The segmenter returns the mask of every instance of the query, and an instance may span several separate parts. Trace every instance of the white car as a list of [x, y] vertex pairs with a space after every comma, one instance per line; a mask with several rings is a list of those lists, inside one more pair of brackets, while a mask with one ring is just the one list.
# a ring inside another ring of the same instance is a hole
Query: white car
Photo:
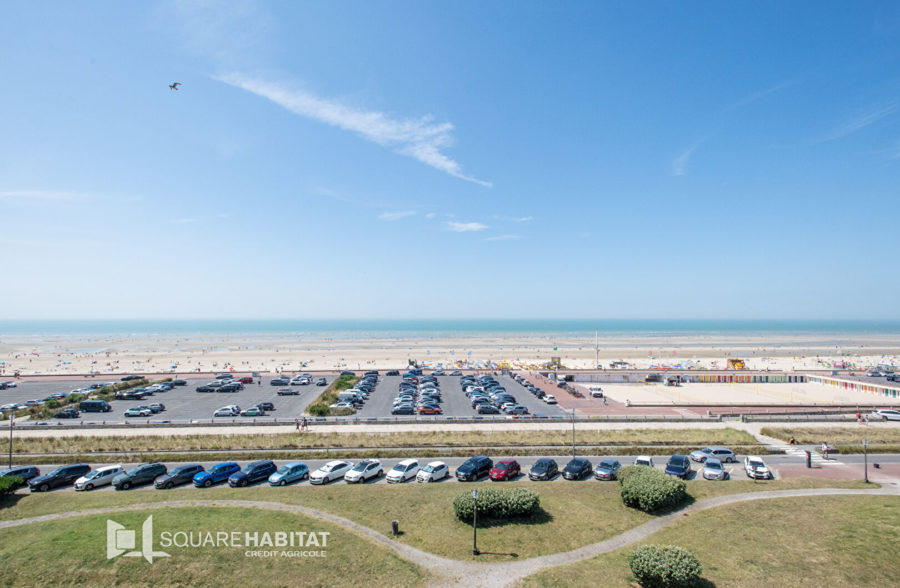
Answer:
[[336, 409], [344, 408], [355, 409], [354, 405], [350, 402], [339, 402], [329, 405], [329, 408], [338, 408]]
[[652, 457], [648, 456], [639, 456], [634, 459], [633, 465], [638, 466], [645, 466], [654, 467], [654, 463]]
[[216, 410], [213, 415], [215, 417], [231, 417], [236, 416], [240, 413], [239, 409], [235, 410], [235, 407], [231, 406], [227, 406]]
[[116, 475], [124, 472], [122, 465], [112, 465], [110, 466], [102, 466], [77, 479], [74, 485], [75, 491], [89, 491], [96, 487], [109, 485]]
[[547, 404], [557, 404], [557, 401], [553, 395], [544, 395], [543, 401]]
[[744, 468], [748, 477], [754, 479], [772, 479], [773, 477], [772, 473], [760, 457], [747, 456], [744, 461]]
[[376, 479], [383, 474], [383, 467], [380, 461], [376, 459], [369, 459], [358, 462], [351, 470], [344, 475], [345, 482], [352, 483], [365, 482], [371, 479]]
[[334, 480], [342, 478], [353, 466], [351, 462], [336, 460], [327, 463], [312, 473], [309, 478], [310, 484], [326, 484]]
[[884, 409], [877, 409], [873, 410], [871, 415], [872, 419], [891, 420], [900, 421], [900, 411], [896, 410]]
[[435, 461], [429, 463], [425, 466], [416, 474], [416, 482], [433, 482], [444, 478], [449, 475], [449, 469], [445, 463], [440, 461]]
[[152, 415], [152, 411], [148, 408], [142, 408], [137, 407], [133, 408], [128, 408], [124, 413], [124, 417], [148, 417]]
[[389, 471], [386, 478], [388, 483], [401, 483], [416, 476], [420, 468], [418, 461], [414, 459], [408, 459], [400, 462]]

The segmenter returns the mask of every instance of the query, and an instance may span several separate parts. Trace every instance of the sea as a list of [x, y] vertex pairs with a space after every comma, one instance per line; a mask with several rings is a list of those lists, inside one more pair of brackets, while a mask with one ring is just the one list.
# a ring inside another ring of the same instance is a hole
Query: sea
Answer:
[[225, 318], [221, 319], [126, 319], [117, 320], [33, 319], [0, 319], [0, 337], [93, 336], [191, 336], [204, 335], [227, 336], [273, 336], [296, 335], [341, 338], [356, 338], [475, 337], [489, 335], [512, 335], [610, 338], [795, 335], [826, 336], [875, 335], [900, 335], [900, 320], [728, 319], [532, 319], [244, 319]]

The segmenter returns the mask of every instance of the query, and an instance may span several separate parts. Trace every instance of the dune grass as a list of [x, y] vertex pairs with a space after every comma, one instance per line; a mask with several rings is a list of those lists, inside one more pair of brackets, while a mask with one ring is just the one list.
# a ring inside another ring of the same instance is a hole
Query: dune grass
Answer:
[[[0, 530], [0, 558], [3, 562], [3, 584], [7, 586], [104, 585], [149, 586], [220, 586], [224, 583], [240, 586], [325, 586], [344, 585], [365, 569], [365, 580], [373, 585], [423, 586], [428, 584], [427, 572], [368, 539], [323, 521], [289, 513], [231, 508], [161, 508], [152, 510], [155, 539], [154, 549], [169, 552], [170, 558], [157, 558], [152, 565], [141, 558], [127, 557], [106, 560], [106, 522], [108, 517], [130, 529], [137, 529], [136, 549], [141, 549], [140, 528], [149, 513], [127, 512], [36, 523]], [[276, 549], [277, 557], [246, 557], [244, 547], [181, 547], [160, 545], [160, 533], [198, 530], [272, 533], [279, 531], [328, 532], [326, 546]], [[282, 557], [279, 552], [300, 550], [325, 551], [325, 557]]]
[[792, 586], [871, 586], [876, 587], [897, 585], [895, 545], [900, 544], [900, 498], [877, 496], [829, 496], [777, 499], [747, 503], [695, 513], [654, 534], [645, 541], [589, 560], [546, 570], [525, 579], [520, 585], [546, 587], [594, 585], [601, 577], [605, 586], [628, 588], [636, 585], [627, 562], [627, 554], [639, 544], [675, 544], [693, 551], [703, 564], [703, 577], [709, 585], [724, 587]]
[[787, 441], [793, 436], [799, 444], [820, 444], [825, 441], [832, 445], [861, 445], [864, 438], [871, 444], [883, 444], [900, 445], [900, 427], [877, 427], [854, 424], [849, 426], [819, 427], [763, 427], [760, 432], [764, 435]]

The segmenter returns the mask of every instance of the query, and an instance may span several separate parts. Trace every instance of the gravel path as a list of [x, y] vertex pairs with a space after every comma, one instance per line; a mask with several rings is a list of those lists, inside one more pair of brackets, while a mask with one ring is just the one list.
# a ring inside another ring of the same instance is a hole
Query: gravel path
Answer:
[[900, 495], [900, 487], [892, 485], [875, 490], [831, 489], [809, 489], [755, 492], [729, 495], [702, 500], [683, 510], [654, 519], [606, 540], [570, 551], [518, 561], [485, 564], [454, 560], [438, 556], [395, 541], [381, 533], [343, 517], [304, 506], [265, 501], [225, 500], [189, 500], [104, 508], [53, 514], [0, 522], [0, 529], [20, 526], [33, 523], [65, 519], [79, 516], [98, 515], [159, 508], [204, 507], [254, 508], [299, 514], [324, 520], [369, 538], [377, 543], [393, 550], [401, 557], [428, 570], [442, 586], [473, 586], [496, 587], [510, 585], [521, 579], [544, 569], [581, 561], [618, 549], [642, 540], [684, 516], [708, 509], [739, 502], [779, 498], [841, 495]]

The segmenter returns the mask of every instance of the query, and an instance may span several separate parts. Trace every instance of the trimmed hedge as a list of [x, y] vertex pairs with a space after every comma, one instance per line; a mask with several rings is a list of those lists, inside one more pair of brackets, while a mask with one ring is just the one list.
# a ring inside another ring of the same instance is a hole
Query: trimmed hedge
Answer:
[[[478, 503], [478, 515], [492, 519], [506, 519], [529, 516], [537, 513], [540, 509], [540, 499], [538, 494], [531, 490], [523, 488], [502, 489], [494, 488], [479, 490]], [[455, 514], [460, 520], [471, 522], [473, 518], [475, 502], [470, 491], [458, 495], [453, 503]]]
[[15, 476], [5, 476], [0, 479], [0, 496], [4, 496], [12, 493], [17, 488], [23, 485], [24, 481], [21, 477]]
[[644, 466], [628, 466], [620, 470], [618, 475], [622, 500], [626, 506], [639, 509], [648, 513], [680, 505], [687, 499], [686, 485], [684, 481], [670, 476], [659, 470]]
[[699, 583], [702, 567], [701, 563], [693, 553], [679, 546], [667, 545], [644, 545], [637, 548], [630, 553], [628, 559], [632, 572], [641, 586], [645, 588], [684, 588], [695, 586]]

